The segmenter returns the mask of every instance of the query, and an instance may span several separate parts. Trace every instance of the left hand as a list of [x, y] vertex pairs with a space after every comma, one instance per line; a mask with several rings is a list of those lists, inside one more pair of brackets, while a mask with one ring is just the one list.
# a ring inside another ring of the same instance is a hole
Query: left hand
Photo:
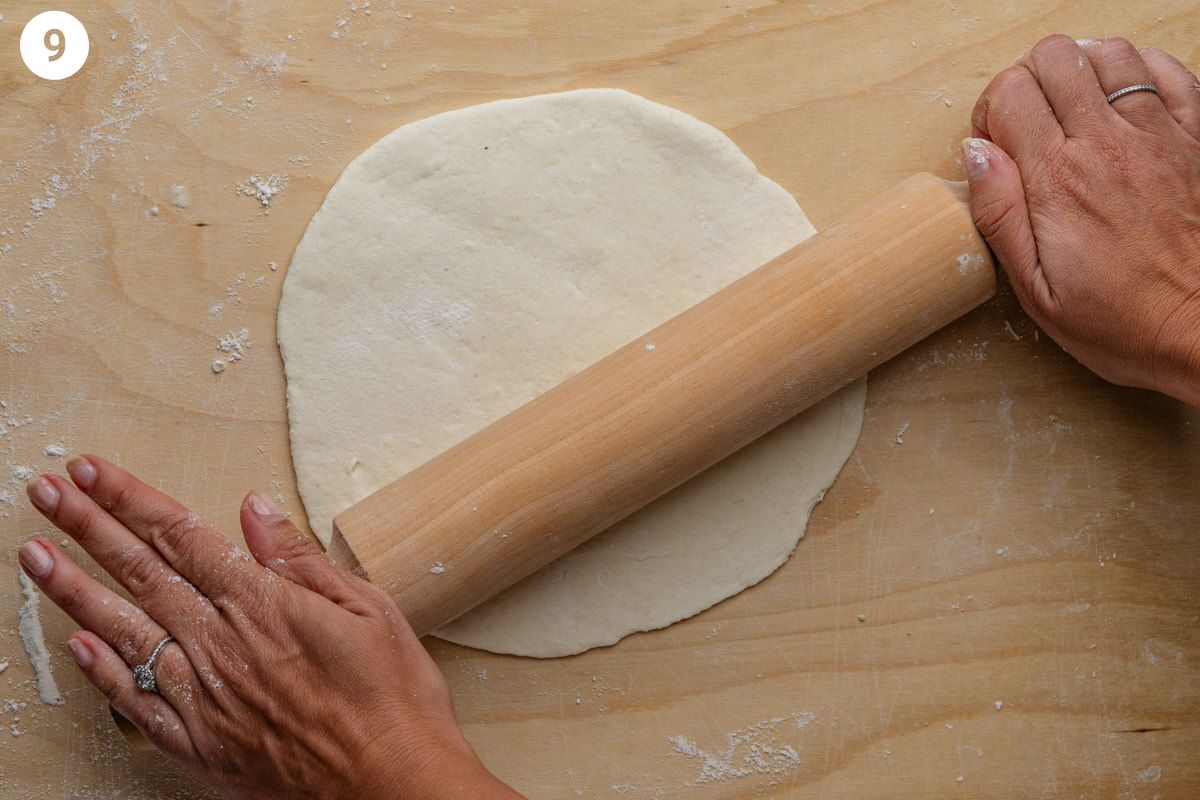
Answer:
[[[264, 494], [252, 493], [242, 502], [241, 525], [252, 558], [177, 502], [103, 459], [86, 455], [68, 462], [70, 480], [58, 475], [43, 475], [27, 487], [31, 501], [50, 521], [73, 538], [136, 598], [137, 606], [100, 584], [48, 539], [39, 536], [20, 548], [21, 565], [47, 596], [83, 627], [67, 644], [82, 671], [118, 711], [141, 729], [151, 742], [231, 798], [520, 798], [484, 769], [456, 724], [446, 682], [391, 599], [379, 588], [334, 565], [311, 538], [294, 526]], [[155, 670], [158, 692], [141, 691], [131, 673], [169, 633], [176, 640], [163, 648]]]

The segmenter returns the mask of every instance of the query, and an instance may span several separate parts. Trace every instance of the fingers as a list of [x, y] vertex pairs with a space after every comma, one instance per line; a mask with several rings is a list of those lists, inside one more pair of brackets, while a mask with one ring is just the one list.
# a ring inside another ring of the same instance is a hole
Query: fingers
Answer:
[[[123, 659], [127, 669], [146, 660], [157, 644], [167, 635], [167, 631], [142, 610], [101, 584], [85, 572], [66, 554], [44, 537], [38, 537], [24, 544], [18, 554], [23, 569], [46, 595], [77, 623], [88, 631], [97, 635]], [[173, 659], [165, 651], [160, 658], [156, 672], [163, 695], [178, 708], [180, 702], [190, 701], [198, 682], [189, 660], [180, 650]]]
[[262, 578], [262, 572], [229, 539], [209, 526], [172, 498], [148, 485], [110, 462], [91, 454], [70, 460], [67, 470], [77, 486], [138, 538], [155, 548], [173, 568], [214, 601], [223, 602], [225, 598], [238, 595], [241, 587], [251, 586]]
[[48, 597], [82, 627], [97, 634], [122, 655], [128, 664], [138, 663], [139, 655], [147, 653], [168, 633], [142, 610], [110, 590], [88, 575], [64, 553], [46, 539], [40, 537], [26, 543], [19, 551], [20, 562], [28, 575]]
[[1045, 309], [1053, 299], [1041, 270], [1036, 243], [1029, 216], [1021, 175], [1015, 163], [1003, 150], [990, 142], [976, 138], [963, 141], [964, 159], [970, 187], [970, 206], [975, 223], [1008, 274], [1016, 292], [1027, 309]]
[[62, 476], [46, 475], [30, 483], [27, 490], [33, 504], [59, 528], [76, 540], [93, 559], [133, 595], [149, 614], [176, 634], [187, 628], [193, 619], [211, 609], [207, 601], [190, 589], [190, 585], [163, 559], [159, 552], [136, 536]]
[[1098, 78], [1089, 59], [1077, 41], [1061, 33], [1043, 38], [1021, 62], [1030, 69], [1067, 137], [1081, 136], [1107, 119], [1111, 114]]
[[[1086, 52], [1105, 95], [1110, 95], [1120, 89], [1136, 85], [1153, 83], [1153, 75], [1135, 47], [1126, 39], [1116, 37], [1102, 40], [1088, 45]], [[1146, 91], [1139, 91], [1116, 99], [1109, 105], [1123, 118], [1140, 129], [1164, 125], [1171, 120], [1162, 101], [1156, 94]]]
[[111, 647], [93, 633], [81, 630], [68, 641], [68, 648], [77, 664], [88, 679], [119, 713], [139, 728], [150, 741], [169, 755], [184, 759], [192, 754], [191, 740], [183, 719], [167, 700], [156, 694], [140, 690], [135, 683], [129, 667]]
[[1169, 54], [1156, 48], [1146, 48], [1139, 51], [1152, 77], [1152, 82], [1158, 89], [1160, 98], [1167, 110], [1183, 129], [1194, 138], [1200, 139], [1200, 81], [1180, 62]]
[[1001, 72], [991, 82], [978, 100], [972, 115], [973, 128], [976, 136], [992, 140], [1019, 163], [1042, 159], [1065, 140], [1064, 132], [1033, 74], [1025, 66], [1015, 66]]
[[341, 604], [348, 599], [351, 593], [344, 572], [331, 562], [317, 542], [291, 522], [266, 495], [260, 492], [253, 492], [244, 499], [241, 509], [241, 524], [247, 546], [254, 558], [266, 568], [295, 583]]

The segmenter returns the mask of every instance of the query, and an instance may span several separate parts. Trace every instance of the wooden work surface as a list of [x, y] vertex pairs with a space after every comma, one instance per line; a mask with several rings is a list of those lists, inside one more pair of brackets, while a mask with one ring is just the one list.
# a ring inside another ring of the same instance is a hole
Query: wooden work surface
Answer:
[[[20, 28], [42, 3], [6, 3], [0, 28], [0, 332], [1, 507], [0, 646], [0, 698], [29, 704], [0, 716], [0, 793], [5, 798], [196, 797], [204, 794], [156, 753], [131, 753], [61, 648], [71, 624], [47, 602], [42, 614], [66, 706], [40, 705], [15, 628], [19, 598], [14, 553], [21, 540], [48, 527], [22, 503], [20, 468], [62, 469], [46, 445], [108, 454], [234, 533], [242, 493], [264, 487], [302, 518], [289, 460], [282, 370], [274, 339], [275, 305], [292, 249], [342, 167], [381, 136], [407, 121], [482, 101], [579, 87], [618, 86], [687, 111], [725, 131], [823, 227], [888, 186], [921, 169], [959, 177], [958, 150], [974, 99], [989, 78], [1046, 33], [1123, 34], [1198, 64], [1200, 3], [898, 0], [838, 2], [478, 2], [264, 3], [59, 2], [90, 29], [92, 55], [80, 74], [59, 84], [35, 79], [16, 58]], [[449, 678], [466, 732], [490, 767], [530, 797], [1179, 798], [1200, 796], [1200, 440], [1200, 414], [1173, 401], [1100, 383], [1038, 333], [1006, 289], [993, 302], [872, 373], [863, 437], [790, 562], [760, 585], [689, 621], [574, 658], [540, 661], [491, 655], [430, 640], [429, 647]], [[267, 207], [236, 189], [241, 181], [277, 173], [288, 181]], [[246, 329], [245, 358], [214, 375], [220, 337]], [[190, 205], [172, 205], [171, 185], [186, 186]]]

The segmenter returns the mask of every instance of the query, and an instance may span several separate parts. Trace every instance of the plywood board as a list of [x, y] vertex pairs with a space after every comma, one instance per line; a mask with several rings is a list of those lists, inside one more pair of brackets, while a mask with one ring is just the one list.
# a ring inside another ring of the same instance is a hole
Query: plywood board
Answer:
[[[47, 526], [20, 502], [19, 468], [62, 469], [46, 445], [109, 454], [235, 534], [238, 499], [254, 487], [272, 492], [302, 519], [289, 462], [282, 371], [273, 337], [275, 304], [292, 249], [342, 167], [398, 124], [481, 101], [587, 86], [618, 86], [687, 111], [725, 131], [823, 227], [889, 185], [921, 169], [960, 177], [957, 148], [979, 89], [1044, 34], [1123, 35], [1199, 62], [1200, 7], [1193, 3], [882, 0], [875, 2], [409, 2], [169, 3], [63, 2], [91, 31], [92, 55], [80, 75], [58, 84], [35, 79], [15, 57], [20, 27], [42, 6], [9, 2], [0, 25], [0, 309], [0, 421], [0, 602], [10, 621], [0, 623], [0, 697], [29, 705], [0, 716], [0, 797], [201, 797], [204, 793], [160, 756], [129, 752], [60, 647], [72, 626], [49, 606], [43, 616], [66, 706], [39, 705], [16, 633], [16, 545]], [[493, 770], [533, 798], [935, 797], [1193, 797], [1200, 793], [1200, 564], [1197, 413], [1169, 400], [1100, 383], [1036, 331], [1009, 292], [873, 373], [862, 440], [789, 564], [759, 586], [687, 622], [578, 657], [540, 663], [429, 642], [448, 676], [467, 735]], [[246, 330], [245, 358], [214, 375], [219, 340]], [[273, 174], [287, 181], [266, 207], [237, 186]], [[187, 207], [172, 205], [172, 186], [187, 187]]]

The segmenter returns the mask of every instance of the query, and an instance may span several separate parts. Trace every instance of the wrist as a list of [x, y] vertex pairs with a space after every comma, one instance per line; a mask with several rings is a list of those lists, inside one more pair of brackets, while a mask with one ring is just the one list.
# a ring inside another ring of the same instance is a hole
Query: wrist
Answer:
[[1192, 405], [1200, 406], [1200, 289], [1191, 298], [1178, 306], [1164, 323], [1157, 338], [1157, 350], [1154, 374], [1154, 386], [1156, 390]]
[[351, 793], [355, 800], [524, 800], [488, 771], [456, 728], [452, 731], [423, 738], [422, 742], [414, 742], [411, 737], [399, 736], [377, 741], [371, 752], [364, 755], [359, 771], [360, 783]]

